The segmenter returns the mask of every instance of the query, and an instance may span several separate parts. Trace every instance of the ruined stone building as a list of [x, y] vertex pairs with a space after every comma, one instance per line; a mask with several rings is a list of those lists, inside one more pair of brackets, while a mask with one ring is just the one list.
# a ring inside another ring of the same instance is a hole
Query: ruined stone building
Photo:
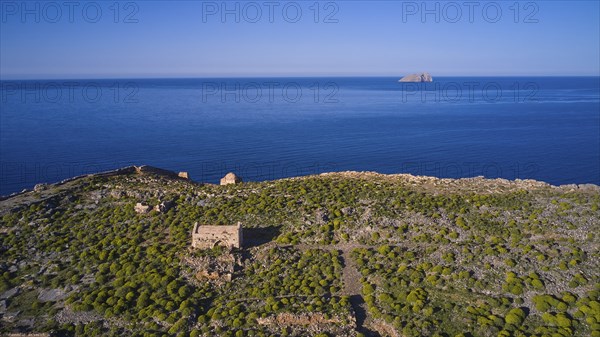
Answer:
[[243, 243], [242, 228], [240, 222], [236, 225], [226, 226], [202, 225], [195, 223], [192, 233], [192, 247], [200, 249], [209, 249], [217, 246], [221, 246], [233, 248], [241, 248]]
[[222, 185], [237, 184], [242, 183], [242, 179], [234, 174], [234, 173], [231, 172], [226, 175], [220, 180], [220, 185]]

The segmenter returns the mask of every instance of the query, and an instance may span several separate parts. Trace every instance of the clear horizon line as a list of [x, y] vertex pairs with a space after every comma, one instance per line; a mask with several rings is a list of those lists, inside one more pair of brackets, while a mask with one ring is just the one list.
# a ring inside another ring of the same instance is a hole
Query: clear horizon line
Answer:
[[[94, 77], [90, 76], [72, 77], [22, 77], [0, 76], [0, 81], [48, 81], [53, 80], [58, 81], [65, 80], [138, 80], [181, 79], [231, 78], [400, 78], [407, 75], [231, 75], [175, 76], [116, 76], [104, 76]], [[531, 74], [527, 75], [521, 74], [508, 75], [504, 74], [501, 75], [487, 74], [485, 75], [432, 75], [433, 78], [447, 78], [451, 77], [466, 78], [499, 77], [513, 78], [516, 77], [534, 77], [538, 78], [543, 77], [600, 77], [600, 74], [588, 75], [556, 75], [548, 74], [544, 75], [536, 74]]]

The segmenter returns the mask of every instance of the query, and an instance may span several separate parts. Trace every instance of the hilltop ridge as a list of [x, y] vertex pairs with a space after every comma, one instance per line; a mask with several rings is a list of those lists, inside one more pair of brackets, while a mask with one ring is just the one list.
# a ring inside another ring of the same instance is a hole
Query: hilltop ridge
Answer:
[[[555, 333], [578, 336], [600, 335], [600, 326], [594, 323], [600, 312], [600, 248], [600, 192], [596, 185], [553, 186], [537, 181], [474, 178], [442, 179], [404, 174], [388, 175], [371, 172], [339, 172], [267, 181], [221, 185], [196, 183], [173, 172], [145, 166], [132, 167], [69, 179], [53, 185], [45, 185], [0, 201], [0, 333], [28, 332], [49, 333], [58, 336], [287, 336], [352, 337], [371, 336], [474, 335], [538, 336]], [[195, 224], [241, 225], [244, 239], [241, 248], [193, 249], [191, 232]]]
[[[532, 179], [520, 179], [510, 180], [502, 178], [486, 178], [482, 176], [463, 178], [441, 178], [430, 176], [407, 174], [408, 173], [385, 174], [372, 171], [338, 171], [315, 174], [317, 176], [338, 176], [357, 178], [377, 178], [396, 179], [426, 186], [443, 188], [445, 186], [452, 186], [456, 187], [459, 185], [470, 186], [475, 189], [490, 188], [516, 189], [523, 188], [546, 188], [561, 189], [567, 191], [579, 190], [600, 191], [600, 186], [593, 184], [575, 184], [553, 185], [545, 182]], [[177, 180], [184, 180], [198, 184], [210, 184], [208, 183], [195, 181], [187, 176], [187, 172], [176, 172], [148, 165], [132, 165], [121, 168], [94, 173], [85, 174], [65, 179], [55, 183], [42, 183], [38, 184], [32, 189], [28, 189], [8, 195], [0, 196], [0, 201], [6, 200], [17, 196], [35, 191], [41, 191], [49, 188], [62, 186], [68, 183], [88, 178], [96, 178], [136, 174], [151, 174]], [[303, 179], [314, 175], [308, 175], [306, 176], [291, 177], [272, 180]]]

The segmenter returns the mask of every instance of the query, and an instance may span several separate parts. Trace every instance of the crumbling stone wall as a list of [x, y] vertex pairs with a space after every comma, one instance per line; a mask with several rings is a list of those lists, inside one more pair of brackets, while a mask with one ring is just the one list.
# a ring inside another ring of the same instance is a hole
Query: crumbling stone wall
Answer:
[[192, 247], [200, 249], [209, 249], [217, 246], [221, 246], [233, 248], [238, 248], [242, 247], [243, 241], [243, 237], [241, 224], [229, 226], [222, 226], [200, 225], [196, 223], [192, 232]]

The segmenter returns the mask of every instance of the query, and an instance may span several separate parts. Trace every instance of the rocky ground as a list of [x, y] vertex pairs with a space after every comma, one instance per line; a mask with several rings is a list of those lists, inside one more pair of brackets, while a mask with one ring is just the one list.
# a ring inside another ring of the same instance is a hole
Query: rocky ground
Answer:
[[[222, 186], [197, 183], [168, 171], [145, 167], [131, 167], [106, 174], [85, 176], [52, 185], [43, 185], [0, 201], [0, 333], [45, 333], [68, 336], [118, 335], [153, 336], [491, 336], [600, 335], [599, 276], [600, 189], [593, 185], [552, 186], [538, 181], [473, 178], [456, 180], [365, 172], [342, 172], [256, 183], [238, 183]], [[190, 249], [192, 227], [195, 222], [210, 225], [243, 223], [245, 242], [242, 249], [217, 248], [201, 251]]]

